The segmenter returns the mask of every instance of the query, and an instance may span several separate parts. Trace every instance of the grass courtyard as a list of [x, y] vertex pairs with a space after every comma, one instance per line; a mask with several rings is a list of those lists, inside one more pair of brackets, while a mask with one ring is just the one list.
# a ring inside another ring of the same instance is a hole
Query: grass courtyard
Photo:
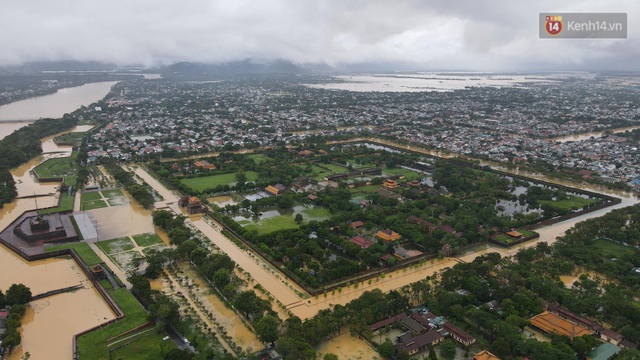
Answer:
[[87, 192], [83, 192], [81, 196], [81, 210], [89, 210], [107, 207], [110, 206], [115, 206], [124, 204], [128, 202], [128, 200], [124, 195], [120, 189], [111, 189], [113, 190], [93, 191]]
[[[223, 185], [228, 185], [236, 182], [236, 173], [226, 173], [228, 174], [223, 174], [200, 177], [186, 179], [182, 179], [181, 183], [196, 191], [202, 191], [208, 189], [212, 189], [218, 186]], [[246, 171], [245, 173], [247, 181], [248, 182], [256, 181], [259, 177], [255, 171]]]
[[74, 249], [85, 263], [90, 266], [102, 263], [102, 261], [96, 254], [89, 246], [89, 245], [83, 242], [74, 242], [76, 243], [71, 243], [45, 247], [45, 252], [51, 252], [64, 249]]
[[[137, 335], [131, 334], [131, 340], [136, 339], [126, 346], [127, 341], [114, 344], [114, 346], [109, 346], [116, 341], [110, 339], [147, 322], [147, 313], [137, 300], [133, 297], [125, 287], [120, 289], [107, 291], [125, 314], [124, 318], [107, 326], [83, 335], [78, 338], [78, 350], [81, 359], [107, 359], [111, 358], [109, 351], [118, 345], [126, 345], [117, 352], [120, 354], [126, 354], [126, 359], [158, 359], [162, 358], [161, 352], [163, 347], [165, 352], [174, 348], [175, 344], [170, 341], [161, 341], [165, 334], [154, 330], [146, 332], [140, 331]], [[144, 351], [136, 351], [133, 349], [144, 349]]]
[[554, 208], [561, 210], [569, 210], [582, 209], [584, 206], [596, 203], [599, 201], [596, 199], [587, 199], [578, 196], [570, 195], [568, 199], [556, 201], [552, 200], [537, 200], [542, 205], [548, 205]]
[[70, 157], [49, 159], [36, 167], [34, 171], [38, 176], [40, 178], [64, 178], [64, 183], [67, 185], [75, 185], [79, 167], [76, 161], [77, 160], [78, 152], [74, 151]]
[[267, 217], [258, 220], [250, 219], [236, 221], [248, 230], [256, 230], [261, 235], [281, 230], [298, 228], [299, 224], [295, 222], [295, 215], [299, 213], [303, 216], [303, 222], [313, 221], [311, 220], [322, 221], [328, 219], [331, 215], [328, 209], [323, 207], [314, 207], [304, 208], [297, 206], [292, 214], [286, 214]]

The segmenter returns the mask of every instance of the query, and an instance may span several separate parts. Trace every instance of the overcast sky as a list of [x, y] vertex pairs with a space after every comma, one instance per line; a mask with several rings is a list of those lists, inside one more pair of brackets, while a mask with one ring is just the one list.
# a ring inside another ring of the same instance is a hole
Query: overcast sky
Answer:
[[[640, 70], [640, 0], [470, 0], [466, 1], [446, 0], [104, 0], [2, 0], [0, 7], [0, 65], [12, 65], [30, 61], [57, 60], [102, 61], [125, 65], [140, 64], [150, 66], [185, 61], [216, 63], [234, 60], [261, 60], [284, 59], [299, 63], [325, 63], [332, 65], [367, 63], [401, 64], [421, 69], [484, 70]], [[628, 12], [628, 39], [611, 39], [545, 40], [538, 37], [538, 16], [539, 12]]]

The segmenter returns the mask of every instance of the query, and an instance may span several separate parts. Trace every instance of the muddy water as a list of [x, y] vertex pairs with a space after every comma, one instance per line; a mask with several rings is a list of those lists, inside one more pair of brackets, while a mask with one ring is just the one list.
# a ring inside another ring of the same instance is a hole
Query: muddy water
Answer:
[[0, 246], [0, 280], [0, 288], [5, 292], [12, 283], [22, 283], [29, 287], [34, 295], [60, 288], [82, 284], [85, 288], [74, 292], [57, 295], [30, 303], [26, 315], [22, 322], [22, 345], [11, 355], [10, 360], [19, 359], [26, 350], [36, 359], [56, 358], [63, 359], [71, 359], [72, 343], [72, 336], [81, 331], [116, 317], [109, 308], [86, 277], [72, 260], [59, 258], [32, 262], [27, 262], [3, 246]]
[[411, 267], [395, 271], [384, 276], [356, 283], [347, 288], [345, 287], [340, 290], [332, 291], [322, 295], [302, 301], [289, 307], [290, 311], [302, 319], [306, 319], [312, 317], [321, 310], [325, 309], [329, 309], [338, 304], [343, 305], [358, 298], [365, 291], [370, 291], [374, 289], [379, 289], [385, 292], [397, 289], [415, 282], [423, 280], [428, 276], [437, 274], [445, 269], [452, 267], [457, 263], [454, 259], [448, 259], [429, 261], [418, 267], [414, 268]]
[[582, 141], [590, 139], [591, 137], [595, 138], [599, 138], [606, 132], [619, 133], [636, 129], [640, 129], [640, 126], [628, 126], [630, 127], [625, 127], [604, 131], [600, 131], [569, 135], [552, 138], [549, 140], [562, 143], [567, 142]]
[[0, 140], [14, 132], [16, 130], [25, 126], [29, 125], [29, 123], [0, 123]]
[[[141, 178], [146, 182], [164, 199], [161, 203], [167, 204], [178, 201], [178, 196], [173, 193], [154, 178], [145, 170], [141, 166], [132, 166], [128, 169], [135, 169], [135, 174]], [[156, 207], [162, 207], [162, 204], [157, 204]]]
[[52, 94], [37, 97], [23, 100], [0, 106], [0, 121], [5, 120], [36, 120], [40, 118], [58, 118], [79, 108], [90, 104], [103, 98], [117, 82], [112, 81], [110, 82], [103, 82], [91, 83], [76, 87], [61, 89]]
[[342, 334], [332, 339], [325, 341], [316, 348], [316, 349], [320, 359], [326, 354], [331, 353], [337, 355], [339, 359], [370, 360], [377, 359], [381, 359], [380, 355], [365, 341], [352, 336], [347, 329], [342, 329]]
[[241, 268], [250, 273], [252, 277], [268, 291], [286, 305], [294, 303], [300, 300], [300, 297], [290, 288], [282, 282], [282, 275], [276, 275], [269, 271], [267, 265], [261, 262], [259, 264], [256, 259], [252, 257], [246, 252], [239, 248], [217, 230], [212, 227], [202, 219], [192, 221], [193, 225], [216, 244], [219, 248], [230, 256]]
[[215, 295], [210, 294], [209, 286], [202, 278], [191, 266], [185, 266], [181, 266], [185, 276], [192, 280], [198, 287], [200, 297], [206, 307], [210, 309], [214, 315], [216, 322], [222, 326], [237, 345], [241, 347], [249, 353], [264, 348], [264, 345], [259, 341], [254, 333], [249, 330], [234, 311], [229, 308]]
[[147, 233], [155, 233], [155, 229], [153, 224], [150, 210], [145, 209], [131, 198], [130, 195], [123, 190], [130, 202], [129, 204], [103, 208], [84, 211], [95, 223], [99, 241], [111, 239], [119, 237]]
[[220, 207], [224, 207], [227, 205], [235, 205], [236, 203], [231, 196], [218, 196], [214, 197], [208, 198], [207, 199], [209, 202], [214, 203]]

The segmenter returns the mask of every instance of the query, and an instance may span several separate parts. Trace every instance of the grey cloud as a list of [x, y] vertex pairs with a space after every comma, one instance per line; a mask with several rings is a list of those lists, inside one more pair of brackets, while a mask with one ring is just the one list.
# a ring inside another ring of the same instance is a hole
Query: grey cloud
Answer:
[[[609, 2], [573, 0], [563, 1], [543, 0], [538, 2], [497, 0], [480, 1], [358, 0], [347, 1], [241, 0], [135, 0], [92, 1], [6, 0], [0, 13], [0, 65], [43, 60], [92, 60], [128, 64], [158, 65], [181, 61], [216, 62], [249, 59], [283, 59], [299, 63], [326, 63], [334, 65], [360, 63], [394, 63], [413, 64], [421, 68], [487, 70], [534, 70], [538, 68], [570, 68], [635, 69], [638, 56], [639, 15], [640, 3], [630, 0], [614, 0]], [[623, 11], [629, 14], [629, 38], [625, 40], [538, 40], [537, 15], [547, 11]]]

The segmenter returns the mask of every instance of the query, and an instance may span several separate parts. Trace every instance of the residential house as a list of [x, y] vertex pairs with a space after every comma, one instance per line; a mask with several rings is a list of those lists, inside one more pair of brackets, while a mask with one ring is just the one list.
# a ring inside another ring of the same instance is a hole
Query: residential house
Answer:
[[366, 249], [372, 245], [374, 243], [361, 236], [356, 236], [352, 238], [349, 241], [362, 248], [362, 249]]

